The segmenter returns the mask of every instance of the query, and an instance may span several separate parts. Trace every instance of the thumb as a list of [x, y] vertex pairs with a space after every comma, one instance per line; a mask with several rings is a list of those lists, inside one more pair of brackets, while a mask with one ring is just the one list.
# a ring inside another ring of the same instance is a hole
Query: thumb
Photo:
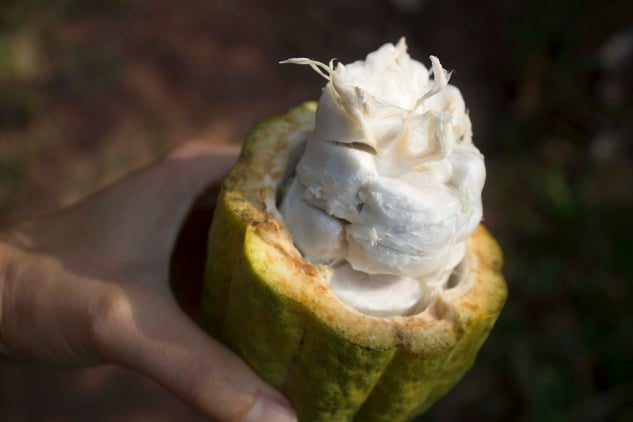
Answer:
[[149, 376], [206, 416], [219, 421], [268, 421], [283, 422], [296, 421], [296, 416], [287, 400], [283, 395], [260, 379], [243, 361], [196, 326], [173, 302], [151, 291], [137, 286], [115, 287], [101, 310], [99, 321], [95, 324], [96, 348], [104, 359], [141, 372]]

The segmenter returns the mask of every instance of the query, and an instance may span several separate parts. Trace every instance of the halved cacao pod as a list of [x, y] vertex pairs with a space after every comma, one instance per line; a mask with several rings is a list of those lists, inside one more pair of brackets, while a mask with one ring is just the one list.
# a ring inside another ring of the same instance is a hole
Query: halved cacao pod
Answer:
[[285, 393], [296, 409], [301, 421], [395, 421], [408, 420], [424, 412], [456, 383], [470, 367], [497, 318], [508, 294], [501, 274], [502, 256], [498, 244], [481, 225], [468, 240], [466, 257], [441, 294], [423, 311], [415, 315], [381, 318], [364, 315], [347, 306], [332, 293], [328, 283], [330, 269], [307, 262], [295, 247], [276, 207], [280, 187], [292, 171], [307, 137], [314, 127], [316, 103], [306, 103], [281, 116], [262, 121], [248, 135], [238, 162], [223, 182], [209, 238], [205, 285], [202, 306], [202, 323], [212, 335], [224, 342], [243, 358], [262, 378]]

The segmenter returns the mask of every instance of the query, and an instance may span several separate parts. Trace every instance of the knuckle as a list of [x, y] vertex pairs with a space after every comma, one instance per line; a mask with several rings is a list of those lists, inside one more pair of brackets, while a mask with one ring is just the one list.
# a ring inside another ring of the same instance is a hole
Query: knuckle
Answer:
[[132, 309], [130, 301], [123, 288], [119, 286], [108, 286], [105, 290], [96, 300], [92, 308], [89, 326], [89, 335], [96, 353], [101, 357], [108, 360], [114, 360], [114, 351], [129, 331], [130, 324], [132, 320]]

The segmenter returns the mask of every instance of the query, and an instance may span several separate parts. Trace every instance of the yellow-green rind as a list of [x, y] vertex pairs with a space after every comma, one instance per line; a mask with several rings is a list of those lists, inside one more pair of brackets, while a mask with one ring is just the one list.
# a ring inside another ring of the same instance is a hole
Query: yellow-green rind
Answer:
[[248, 136], [238, 163], [224, 181], [210, 235], [202, 316], [203, 325], [215, 336], [228, 344], [265, 380], [283, 391], [293, 403], [302, 421], [394, 421], [407, 420], [424, 411], [452, 387], [472, 364], [479, 349], [495, 321], [506, 298], [506, 286], [500, 273], [501, 255], [495, 241], [482, 226], [469, 238], [464, 281], [470, 287], [463, 292], [444, 295], [420, 314], [407, 317], [375, 318], [360, 314], [338, 300], [328, 286], [329, 268], [311, 265], [301, 257], [275, 208], [276, 190], [287, 166], [289, 156], [313, 128], [315, 103], [305, 103], [284, 116], [261, 122]]
[[211, 228], [207, 252], [207, 256], [214, 258], [206, 260], [205, 278], [209, 280], [209, 275], [213, 275], [212, 283], [206, 283], [203, 290], [203, 299], [201, 303], [201, 324], [214, 336], [222, 340], [222, 325], [226, 311], [225, 299], [228, 295], [234, 268], [239, 256], [235, 252], [236, 248], [243, 244], [243, 236], [245, 222], [241, 221], [238, 215], [233, 214], [227, 205], [229, 201], [223, 200], [218, 203], [214, 215], [214, 223]]
[[[438, 356], [426, 356], [422, 353], [417, 355], [405, 350], [399, 351], [400, 355], [395, 358], [385, 372], [385, 376], [374, 390], [357, 415], [358, 420], [392, 421], [401, 419], [406, 420], [424, 412], [453, 387], [473, 364], [477, 354], [492, 328], [507, 297], [506, 284], [501, 274], [502, 258], [498, 245], [485, 228], [480, 226], [468, 241], [468, 259], [471, 264], [467, 268], [465, 276], [475, 279], [469, 291], [451, 300], [446, 304], [445, 317], [453, 319], [457, 338], [449, 353], [441, 350]], [[388, 396], [401, 396], [403, 400], [391, 401]]]

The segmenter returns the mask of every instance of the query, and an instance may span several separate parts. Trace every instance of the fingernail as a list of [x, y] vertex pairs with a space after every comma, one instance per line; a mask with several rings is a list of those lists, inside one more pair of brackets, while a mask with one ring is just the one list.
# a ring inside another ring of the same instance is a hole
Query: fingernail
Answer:
[[295, 412], [286, 404], [285, 404], [278, 399], [267, 396], [260, 396], [253, 405], [248, 413], [243, 420], [243, 422], [296, 422], [297, 418]]

